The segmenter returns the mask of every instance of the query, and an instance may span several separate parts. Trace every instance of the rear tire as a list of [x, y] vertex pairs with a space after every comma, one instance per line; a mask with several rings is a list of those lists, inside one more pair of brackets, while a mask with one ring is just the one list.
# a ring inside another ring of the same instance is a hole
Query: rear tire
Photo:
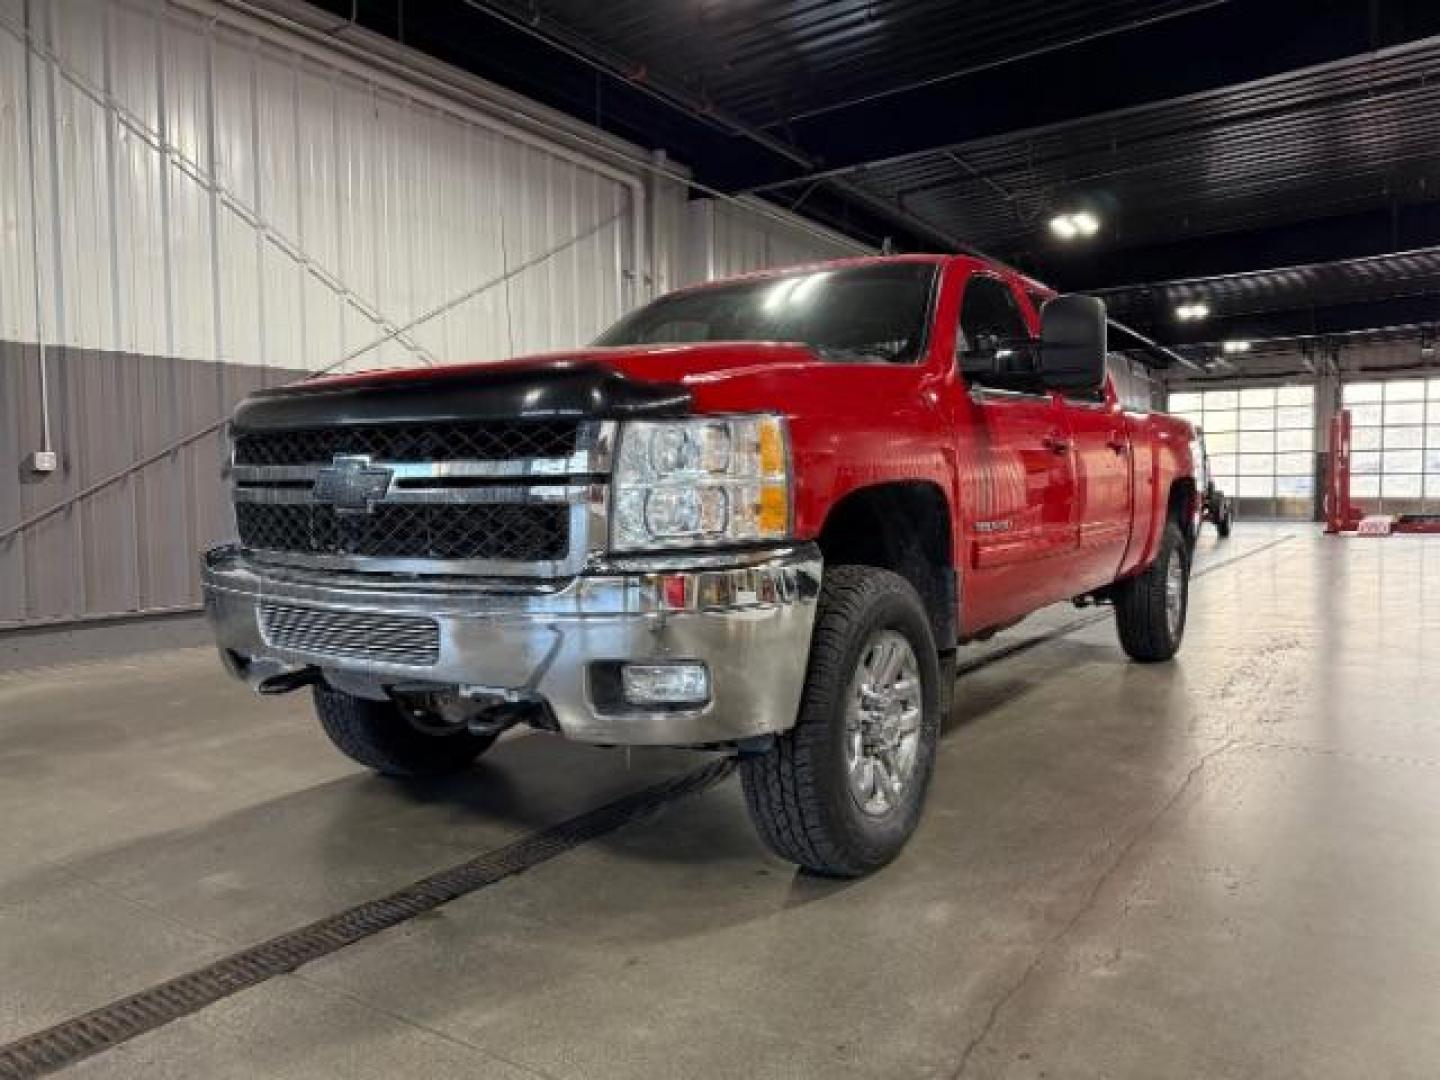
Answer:
[[1139, 662], [1156, 662], [1170, 660], [1179, 649], [1183, 636], [1187, 612], [1191, 552], [1188, 542], [1175, 521], [1170, 520], [1164, 529], [1156, 559], [1144, 573], [1120, 583], [1116, 588], [1114, 604], [1120, 642], [1128, 655]]
[[1224, 505], [1222, 512], [1216, 522], [1217, 532], [1220, 538], [1227, 538], [1231, 535], [1231, 531], [1233, 522], [1233, 510], [1228, 501]]
[[496, 741], [496, 735], [475, 735], [464, 729], [444, 734], [432, 734], [415, 727], [395, 703], [364, 699], [318, 684], [313, 691], [315, 706], [322, 728], [335, 746], [354, 761], [384, 775], [400, 777], [434, 777], [463, 771]]
[[923, 603], [914, 588], [896, 573], [865, 566], [839, 565], [825, 571], [797, 725], [777, 737], [768, 751], [742, 757], [740, 769], [749, 812], [761, 837], [775, 853], [820, 875], [856, 878], [885, 865], [899, 853], [919, 822], [933, 768], [942, 716], [941, 665]]

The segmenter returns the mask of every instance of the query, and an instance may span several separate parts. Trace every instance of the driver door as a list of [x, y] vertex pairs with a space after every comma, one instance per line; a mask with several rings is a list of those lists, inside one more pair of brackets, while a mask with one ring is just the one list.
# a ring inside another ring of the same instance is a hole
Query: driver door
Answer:
[[1005, 623], [1046, 604], [1068, 598], [1068, 565], [1078, 548], [1076, 463], [1066, 413], [1057, 396], [1039, 387], [995, 386], [997, 369], [1025, 367], [1035, 339], [1010, 284], [997, 276], [977, 271], [966, 281], [961, 301], [956, 363], [968, 390], [960, 399], [957, 427], [962, 529], [967, 549], [964, 554], [962, 619], [967, 633]]

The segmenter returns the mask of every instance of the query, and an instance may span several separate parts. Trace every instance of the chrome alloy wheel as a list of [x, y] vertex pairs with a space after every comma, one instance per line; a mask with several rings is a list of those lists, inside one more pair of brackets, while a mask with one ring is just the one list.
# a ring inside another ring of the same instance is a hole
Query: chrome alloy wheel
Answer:
[[1167, 628], [1173, 641], [1179, 635], [1184, 614], [1185, 571], [1183, 554], [1178, 547], [1172, 550], [1166, 570], [1165, 589], [1165, 605]]
[[847, 699], [845, 749], [848, 782], [852, 797], [865, 813], [880, 817], [897, 808], [914, 774], [919, 755], [923, 697], [918, 659], [907, 638], [892, 629], [877, 630], [863, 646], [859, 665], [852, 678]]

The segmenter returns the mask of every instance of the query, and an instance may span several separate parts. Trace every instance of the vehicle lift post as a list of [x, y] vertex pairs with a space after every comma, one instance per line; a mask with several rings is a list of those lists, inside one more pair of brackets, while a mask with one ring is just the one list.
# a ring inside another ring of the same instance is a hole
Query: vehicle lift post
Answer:
[[1403, 514], [1392, 517], [1384, 515], [1367, 515], [1350, 501], [1351, 481], [1352, 419], [1350, 409], [1341, 409], [1331, 419], [1329, 437], [1330, 450], [1324, 495], [1326, 534], [1385, 536], [1395, 533], [1411, 533], [1440, 534], [1440, 514]]
[[1331, 417], [1329, 432], [1329, 454], [1324, 495], [1324, 505], [1327, 535], [1356, 531], [1364, 514], [1350, 502], [1351, 454], [1352, 425], [1350, 409], [1341, 409]]

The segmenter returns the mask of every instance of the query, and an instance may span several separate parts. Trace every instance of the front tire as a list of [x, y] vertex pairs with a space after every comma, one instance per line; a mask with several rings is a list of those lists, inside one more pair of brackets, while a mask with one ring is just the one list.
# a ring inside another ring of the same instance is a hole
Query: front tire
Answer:
[[384, 775], [399, 777], [434, 777], [463, 771], [494, 743], [496, 735], [477, 735], [463, 729], [436, 735], [417, 728], [394, 703], [364, 699], [317, 684], [313, 692], [315, 706], [322, 728], [335, 746], [354, 761]]
[[1144, 573], [1120, 583], [1116, 590], [1114, 603], [1118, 635], [1123, 648], [1130, 657], [1141, 662], [1157, 662], [1170, 660], [1179, 649], [1183, 637], [1187, 613], [1190, 566], [1190, 547], [1177, 523], [1172, 520], [1165, 527], [1155, 561]]
[[1216, 522], [1217, 532], [1220, 538], [1228, 538], [1231, 534], [1233, 519], [1233, 510], [1231, 505], [1227, 500], [1223, 506], [1222, 511]]
[[768, 751], [742, 757], [740, 770], [748, 806], [759, 835], [776, 854], [820, 875], [858, 878], [884, 865], [898, 854], [919, 822], [932, 772], [942, 717], [941, 666], [923, 603], [913, 587], [897, 574], [872, 567], [840, 565], [825, 570], [805, 685], [796, 726], [777, 737]]

